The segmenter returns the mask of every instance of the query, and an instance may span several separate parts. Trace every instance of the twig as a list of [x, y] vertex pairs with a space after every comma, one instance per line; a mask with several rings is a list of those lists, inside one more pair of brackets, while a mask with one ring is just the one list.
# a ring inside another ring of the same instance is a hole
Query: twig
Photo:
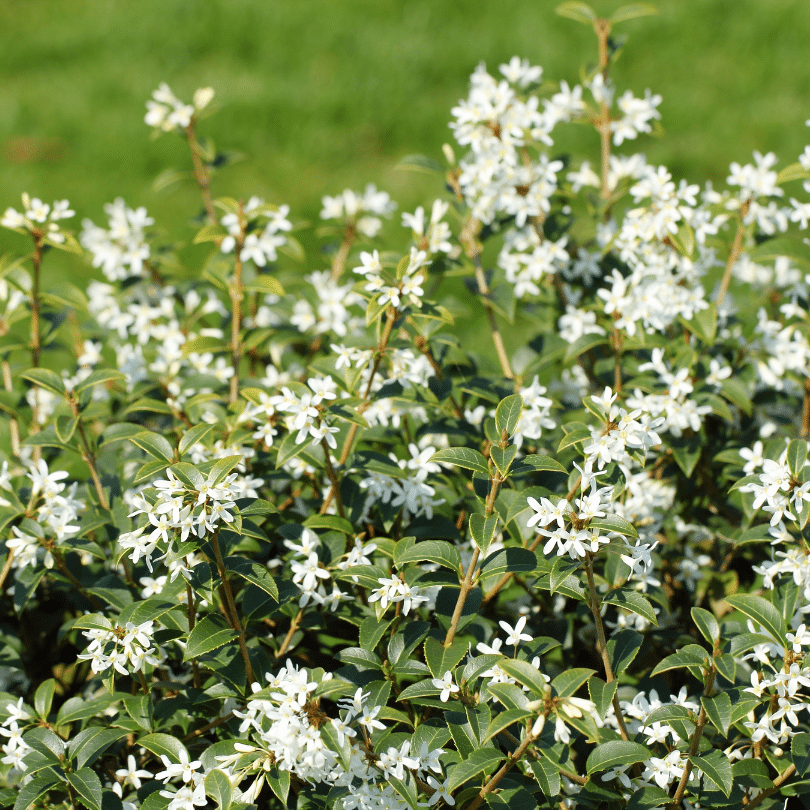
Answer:
[[476, 810], [483, 802], [490, 793], [496, 788], [498, 784], [514, 766], [518, 762], [535, 738], [531, 733], [527, 732], [526, 737], [517, 749], [508, 757], [507, 761], [490, 780], [486, 783], [472, 802], [467, 806], [466, 810]]
[[287, 651], [294, 635], [297, 630], [304, 612], [302, 607], [292, 621], [289, 629], [278, 650], [274, 655], [277, 659], [284, 655]]
[[346, 225], [343, 241], [333, 260], [331, 272], [331, 281], [338, 281], [344, 270], [346, 260], [356, 237], [357, 232], [355, 223], [352, 221]]
[[760, 804], [767, 798], [773, 794], [782, 784], [796, 772], [796, 768], [795, 764], [791, 764], [773, 780], [772, 787], [767, 788], [760, 794], [749, 802], [746, 806], [746, 810], [752, 810]]
[[[672, 801], [668, 806], [669, 810], [674, 810], [681, 804], [693, 766], [691, 760], [687, 760], [684, 765], [684, 769]], [[701, 702], [701, 708], [693, 735], [687, 757], [697, 754], [704, 727], [707, 720], [707, 715], [704, 706]], [[713, 689], [716, 672], [714, 663], [708, 673], [704, 691], [705, 696], [710, 696]]]
[[248, 682], [253, 683], [255, 679], [249, 655], [246, 644], [245, 631], [238, 615], [229, 581], [227, 577], [227, 572], [218, 541], [218, 532], [215, 531], [211, 536], [211, 544], [213, 548], [218, 569], [225, 593], [228, 607], [234, 623], [234, 628], [238, 633], [240, 650], [245, 663]]
[[493, 342], [503, 374], [507, 379], [513, 379], [514, 375], [493, 310], [489, 302], [490, 290], [487, 284], [481, 260], [481, 247], [476, 238], [476, 233], [481, 223], [476, 219], [471, 217], [460, 234], [460, 240], [464, 246], [466, 254], [474, 264], [476, 283], [482, 300], [489, 324]]
[[[589, 594], [589, 606], [594, 619], [597, 631], [597, 647], [602, 659], [607, 683], [616, 680], [609, 657], [604, 626], [601, 615], [599, 598], [596, 592], [593, 570], [593, 556], [587, 555], [584, 565], [587, 577]], [[628, 742], [629, 737], [616, 693], [614, 693], [612, 703], [622, 738]]]
[[719, 308], [728, 290], [732, 275], [732, 268], [741, 254], [742, 242], [744, 234], [745, 228], [743, 221], [749, 210], [750, 206], [750, 199], [743, 202], [740, 211], [740, 220], [733, 244], [729, 255], [716, 302], [716, 307]]
[[210, 224], [214, 224], [218, 221], [210, 190], [210, 176], [208, 171], [202, 161], [200, 154], [200, 146], [195, 133], [196, 120], [192, 117], [191, 121], [185, 129], [186, 137], [189, 145], [194, 169], [195, 178], [200, 188], [206, 213]]

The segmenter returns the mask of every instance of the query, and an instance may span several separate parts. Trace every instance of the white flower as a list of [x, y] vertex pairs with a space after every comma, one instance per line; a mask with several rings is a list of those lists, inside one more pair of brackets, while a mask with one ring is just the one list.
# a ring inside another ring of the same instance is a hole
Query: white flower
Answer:
[[443, 702], [447, 702], [451, 694], [459, 692], [459, 688], [453, 681], [452, 673], [448, 670], [444, 675], [442, 679], [433, 679], [432, 684], [434, 687], [441, 690], [440, 699]]

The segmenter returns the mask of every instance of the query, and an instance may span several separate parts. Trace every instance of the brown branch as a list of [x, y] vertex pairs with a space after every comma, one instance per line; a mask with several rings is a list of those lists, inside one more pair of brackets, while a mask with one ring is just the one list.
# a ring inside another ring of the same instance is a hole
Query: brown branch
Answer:
[[245, 630], [239, 618], [229, 581], [227, 577], [227, 572], [218, 541], [218, 534], [216, 530], [211, 536], [210, 540], [215, 554], [215, 558], [225, 594], [228, 608], [235, 629], [238, 634], [239, 646], [246, 668], [248, 683], [256, 682], [246, 644]]
[[214, 206], [210, 190], [210, 175], [202, 161], [200, 153], [201, 147], [196, 137], [195, 128], [196, 121], [193, 117], [189, 124], [185, 129], [186, 137], [189, 145], [194, 169], [194, 176], [200, 188], [206, 213], [210, 224], [216, 224], [218, 220]]
[[[691, 761], [687, 760], [684, 766], [684, 770], [679, 782], [672, 801], [668, 806], [669, 810], [674, 810], [681, 804], [693, 766]], [[687, 756], [691, 757], [697, 754], [702, 735], [707, 719], [705, 708], [701, 702], [701, 708], [693, 736], [690, 742], [690, 747]], [[708, 673], [703, 695], [710, 696], [713, 689], [716, 671], [714, 663]]]
[[[589, 594], [588, 604], [593, 616], [597, 632], [597, 649], [600, 654], [605, 671], [606, 679], [608, 683], [616, 680], [610, 660], [604, 627], [601, 615], [599, 598], [596, 591], [593, 573], [593, 558], [590, 554], [586, 557], [584, 565], [587, 577]], [[622, 739], [628, 741], [629, 737], [619, 703], [617, 693], [614, 693], [612, 703]]]
[[732, 268], [741, 254], [742, 242], [744, 234], [745, 228], [743, 221], [749, 210], [750, 206], [750, 200], [746, 200], [742, 205], [740, 211], [740, 220], [737, 232], [727, 262], [716, 302], [716, 307], [719, 308], [728, 290], [732, 275]]
[[749, 802], [746, 806], [746, 810], [752, 810], [773, 794], [782, 784], [796, 772], [796, 768], [795, 764], [791, 764], [773, 780], [772, 787], [766, 789], [760, 794]]
[[278, 651], [274, 654], [277, 659], [286, 654], [294, 635], [297, 630], [304, 612], [302, 607], [292, 621], [289, 629]]

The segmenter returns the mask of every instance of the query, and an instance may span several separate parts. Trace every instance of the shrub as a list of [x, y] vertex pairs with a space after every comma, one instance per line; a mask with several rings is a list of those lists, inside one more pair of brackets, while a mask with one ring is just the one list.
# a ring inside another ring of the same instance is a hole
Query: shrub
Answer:
[[[194, 242], [211, 246], [201, 267], [183, 267], [144, 209], [116, 199], [103, 226], [85, 219], [77, 239], [66, 227], [71, 205], [23, 197], [23, 210], [7, 209], [1, 223], [22, 233], [32, 253], [5, 260], [0, 281], [5, 461], [0, 472], [0, 523], [5, 541], [2, 642], [2, 806], [179, 809], [199, 807], [474, 808], [765, 807], [806, 790], [810, 737], [806, 729], [808, 565], [810, 391], [805, 230], [810, 204], [784, 194], [783, 185], [810, 192], [810, 150], [779, 172], [772, 154], [732, 167], [725, 190], [674, 180], [665, 168], [613, 150], [657, 127], [659, 96], [618, 93], [610, 81], [613, 25], [650, 9], [640, 3], [602, 21], [581, 3], [564, 3], [560, 11], [595, 28], [600, 59], [577, 86], [544, 82], [541, 69], [515, 57], [493, 76], [479, 65], [451, 123], [458, 147], [445, 149], [446, 167], [417, 156], [404, 162], [445, 174], [448, 196], [402, 216], [403, 238], [382, 227], [396, 205], [375, 187], [324, 198], [323, 237], [332, 266], [307, 272], [289, 209], [257, 199], [212, 198], [211, 179], [223, 159], [197, 132], [214, 92], [203, 88], [185, 105], [163, 84], [147, 104], [146, 124], [186, 139], [203, 202]], [[84, 252], [106, 280], [43, 287], [56, 250]], [[594, 163], [557, 152], [568, 123], [594, 127], [600, 146]], [[501, 334], [503, 322], [531, 326], [531, 340], [510, 357]]]

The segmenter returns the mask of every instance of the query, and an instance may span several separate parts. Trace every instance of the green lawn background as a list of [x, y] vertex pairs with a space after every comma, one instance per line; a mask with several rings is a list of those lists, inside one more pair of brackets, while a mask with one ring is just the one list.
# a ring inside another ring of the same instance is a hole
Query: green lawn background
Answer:
[[[373, 181], [393, 194], [405, 211], [442, 193], [440, 180], [394, 169], [401, 157], [418, 152], [440, 158], [451, 107], [466, 94], [469, 74], [481, 60], [493, 71], [515, 53], [545, 67], [546, 79], [578, 81], [580, 65], [595, 58], [595, 40], [590, 29], [553, 13], [557, 3], [538, 0], [162, 0], [3, 0], [0, 7], [3, 47], [0, 51], [0, 207], [18, 206], [21, 191], [50, 200], [68, 197], [79, 215], [102, 222], [102, 204], [122, 195], [131, 206], [145, 205], [164, 230], [176, 238], [188, 238], [189, 217], [199, 210], [198, 193], [191, 185], [155, 192], [151, 181], [162, 169], [189, 165], [184, 143], [173, 135], [152, 140], [143, 119], [145, 101], [160, 81], [166, 81], [181, 98], [189, 99], [197, 86], [215, 87], [217, 113], [200, 126], [221, 147], [243, 152], [247, 158], [217, 175], [214, 195], [263, 196], [269, 201], [290, 204], [296, 217], [317, 221], [321, 196]], [[665, 0], [657, 16], [631, 21], [617, 28], [630, 38], [614, 72], [619, 90], [661, 92], [664, 136], [626, 143], [620, 151], [641, 151], [691, 180], [724, 180], [730, 160], [746, 162], [752, 150], [775, 151], [785, 161], [794, 161], [810, 138], [804, 122], [810, 115], [809, 4], [784, 0]], [[588, 149], [597, 160], [596, 134], [569, 126], [553, 150]], [[0, 234], [0, 251], [22, 249], [22, 237]], [[607, 15], [622, 2], [596, 2], [596, 11]], [[81, 273], [79, 265], [61, 258], [71, 273]], [[312, 267], [325, 261], [314, 255]]]

